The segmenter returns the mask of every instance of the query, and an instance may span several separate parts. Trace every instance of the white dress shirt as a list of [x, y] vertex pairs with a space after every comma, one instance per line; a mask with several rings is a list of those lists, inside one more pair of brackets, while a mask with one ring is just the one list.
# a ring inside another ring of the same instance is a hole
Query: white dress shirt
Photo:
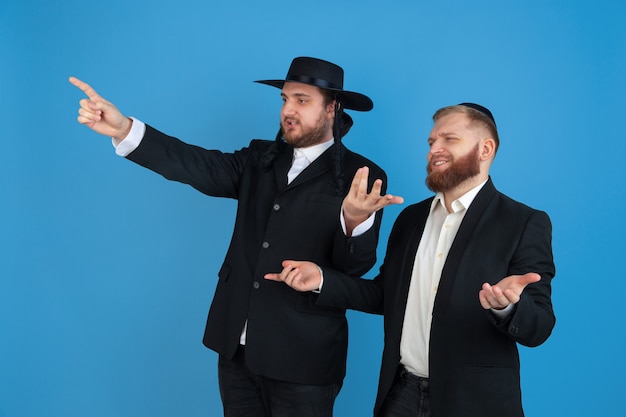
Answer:
[[451, 204], [453, 211], [448, 214], [442, 193], [437, 193], [432, 203], [423, 234], [418, 247], [409, 288], [400, 347], [401, 363], [412, 373], [422, 377], [429, 377], [429, 371], [428, 367], [430, 332], [434, 302], [442, 272], [448, 253], [467, 210], [477, 194], [487, 181], [485, 181], [462, 196]]

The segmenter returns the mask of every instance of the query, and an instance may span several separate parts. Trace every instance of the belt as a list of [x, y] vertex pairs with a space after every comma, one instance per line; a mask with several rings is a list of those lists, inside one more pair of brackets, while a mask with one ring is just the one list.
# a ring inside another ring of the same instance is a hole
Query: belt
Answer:
[[398, 379], [399, 379], [406, 384], [414, 385], [419, 389], [424, 392], [429, 392], [429, 379], [427, 378], [421, 377], [410, 372], [403, 365], [399, 365], [397, 375]]

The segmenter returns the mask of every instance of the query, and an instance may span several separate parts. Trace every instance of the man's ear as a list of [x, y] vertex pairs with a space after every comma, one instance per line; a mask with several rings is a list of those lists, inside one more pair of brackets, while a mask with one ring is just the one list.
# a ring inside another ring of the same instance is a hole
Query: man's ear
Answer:
[[332, 120], [335, 116], [335, 105], [336, 101], [334, 100], [332, 100], [326, 107], [326, 117], [328, 120]]
[[481, 140], [480, 149], [480, 154], [479, 156], [481, 160], [493, 159], [495, 155], [496, 146], [494, 138], [485, 138]]

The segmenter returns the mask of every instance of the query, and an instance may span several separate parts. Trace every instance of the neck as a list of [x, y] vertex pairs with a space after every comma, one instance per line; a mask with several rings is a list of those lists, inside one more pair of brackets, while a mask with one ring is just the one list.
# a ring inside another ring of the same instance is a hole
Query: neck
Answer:
[[468, 179], [462, 183], [452, 189], [443, 192], [444, 202], [446, 208], [449, 214], [452, 212], [452, 202], [458, 199], [471, 190], [488, 179], [488, 174], [480, 174]]
[[331, 135], [328, 139], [317, 142], [317, 143], [306, 146], [300, 147], [294, 147], [297, 148], [304, 149], [322, 145], [323, 144], [327, 144], [327, 146], [330, 146], [329, 142], [333, 141], [333, 136]]

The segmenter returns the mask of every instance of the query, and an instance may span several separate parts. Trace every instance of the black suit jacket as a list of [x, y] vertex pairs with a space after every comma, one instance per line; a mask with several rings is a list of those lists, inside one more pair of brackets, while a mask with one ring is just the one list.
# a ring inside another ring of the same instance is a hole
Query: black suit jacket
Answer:
[[[536, 347], [548, 338], [555, 323], [551, 300], [551, 280], [555, 274], [551, 245], [551, 224], [547, 215], [515, 201], [498, 192], [490, 179], [477, 195], [464, 218], [445, 262], [434, 306], [430, 339], [429, 362], [431, 404], [433, 416], [442, 417], [472, 416], [491, 417], [523, 416], [520, 387], [520, 368], [517, 344]], [[378, 415], [386, 397], [392, 387], [400, 359], [400, 342], [408, 292], [414, 260], [432, 202], [431, 198], [404, 209], [394, 224], [388, 243], [385, 259], [378, 276], [373, 280], [358, 279], [324, 269], [324, 287], [318, 302], [324, 305], [344, 307], [384, 314], [385, 343], [374, 415]], [[484, 282], [495, 283], [506, 276], [534, 272], [541, 274], [541, 281], [527, 286], [513, 312], [506, 320], [500, 322], [479, 304], [478, 294]]]
[[348, 334], [344, 308], [329, 308], [316, 305], [316, 294], [295, 292], [282, 283], [265, 280], [263, 274], [281, 271], [284, 259], [310, 259], [323, 266], [329, 266], [349, 274], [364, 274], [374, 265], [381, 217], [377, 215], [374, 227], [359, 237], [347, 238], [341, 229], [339, 217], [342, 200], [357, 169], [366, 165], [370, 167], [370, 178], [386, 180], [385, 173], [375, 164], [341, 145], [345, 176], [345, 189], [338, 196], [333, 172], [335, 145], [327, 150], [287, 186], [287, 173], [291, 165], [293, 148], [284, 145], [271, 168], [260, 168], [259, 159], [273, 142], [255, 139], [247, 147], [233, 153], [206, 150], [183, 142], [146, 126], [146, 133], [139, 147], [129, 155], [129, 159], [170, 179], [188, 184], [207, 195], [237, 199], [238, 205], [235, 226], [226, 257], [219, 271], [217, 287], [209, 313], [203, 342], [208, 347], [229, 358], [233, 357], [239, 344], [240, 334], [247, 319], [246, 359], [249, 367], [257, 374], [283, 381], [307, 384], [341, 383], [345, 373]]

